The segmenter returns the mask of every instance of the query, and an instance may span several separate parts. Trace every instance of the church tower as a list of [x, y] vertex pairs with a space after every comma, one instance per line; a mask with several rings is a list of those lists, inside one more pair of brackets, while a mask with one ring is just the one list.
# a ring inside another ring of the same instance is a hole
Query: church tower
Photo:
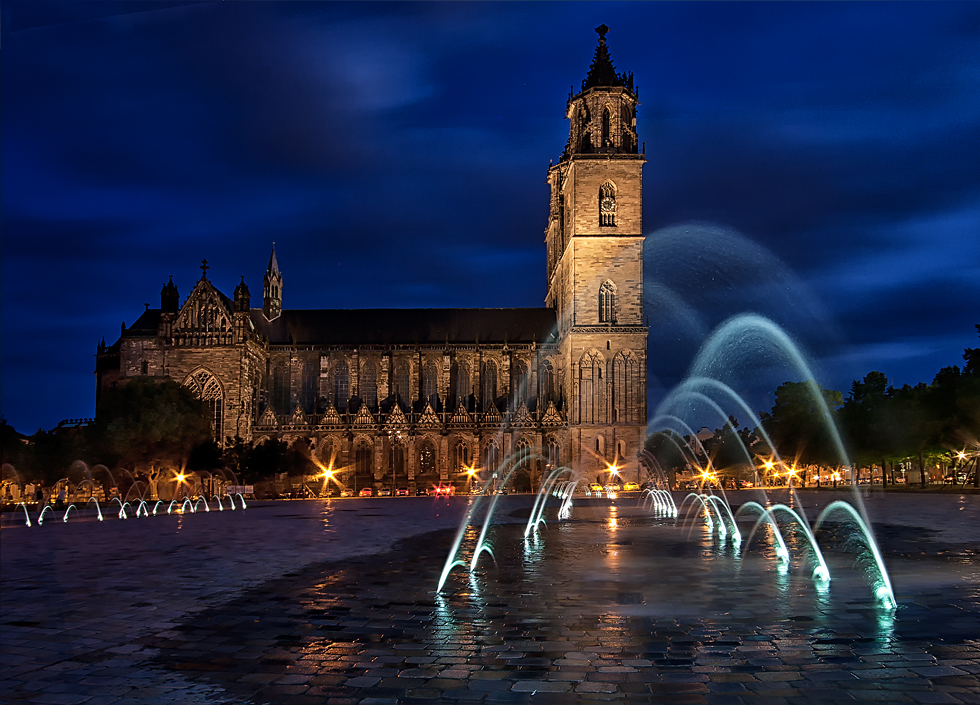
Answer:
[[282, 308], [282, 276], [278, 266], [275, 250], [274, 242], [268, 267], [263, 280], [264, 287], [263, 304], [263, 311], [267, 320], [274, 320], [280, 316]]
[[556, 310], [558, 320], [571, 460], [592, 477], [605, 473], [610, 465], [627, 468], [627, 477], [636, 477], [638, 452], [642, 449], [646, 428], [646, 328], [643, 324], [642, 166], [646, 163], [636, 135], [637, 94], [631, 73], [616, 73], [604, 38], [609, 28], [603, 25], [595, 30], [600, 35], [591, 66], [579, 92], [570, 92], [565, 112], [570, 124], [568, 141], [560, 161], [550, 167], [551, 207], [547, 231], [547, 305]]

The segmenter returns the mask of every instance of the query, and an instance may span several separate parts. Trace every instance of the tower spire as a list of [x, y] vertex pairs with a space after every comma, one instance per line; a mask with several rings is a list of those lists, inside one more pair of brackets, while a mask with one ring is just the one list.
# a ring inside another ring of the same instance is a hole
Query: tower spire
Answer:
[[264, 287], [263, 306], [263, 311], [267, 319], [274, 320], [280, 316], [282, 307], [282, 285], [283, 281], [276, 256], [274, 241], [268, 267], [263, 280]]
[[617, 74], [609, 53], [605, 36], [609, 30], [608, 26], [602, 24], [594, 29], [599, 37], [593, 60], [586, 77], [583, 81], [581, 90], [585, 91], [594, 87], [625, 87], [633, 93], [633, 77], [631, 73]]

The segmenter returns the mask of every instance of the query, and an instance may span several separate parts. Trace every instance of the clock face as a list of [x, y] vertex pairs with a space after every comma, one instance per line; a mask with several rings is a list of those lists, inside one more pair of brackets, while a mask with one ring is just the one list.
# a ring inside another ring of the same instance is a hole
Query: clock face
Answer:
[[600, 206], [602, 212], [611, 212], [615, 211], [615, 202], [613, 198], [609, 197], [605, 197], [601, 199]]

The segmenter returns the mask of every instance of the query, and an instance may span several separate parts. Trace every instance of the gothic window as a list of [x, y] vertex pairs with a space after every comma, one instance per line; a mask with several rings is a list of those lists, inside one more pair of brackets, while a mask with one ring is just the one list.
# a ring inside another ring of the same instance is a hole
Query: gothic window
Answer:
[[603, 378], [603, 358], [594, 350], [584, 354], [579, 363], [579, 422], [585, 424], [605, 423], [605, 382]]
[[148, 361], [144, 360], [141, 363], [141, 374], [145, 376], [148, 375], [148, 371], [149, 366], [148, 365]]
[[448, 398], [454, 410], [460, 403], [468, 407], [468, 399], [471, 393], [470, 382], [470, 373], [469, 366], [464, 362], [455, 362], [451, 365], [450, 372], [450, 398]]
[[522, 437], [518, 442], [515, 449], [516, 455], [519, 462], [528, 458], [531, 453], [531, 446], [530, 441], [526, 438]]
[[591, 134], [589, 131], [585, 131], [582, 135], [580, 151], [583, 153], [587, 153], [591, 152]]
[[469, 448], [463, 440], [458, 440], [453, 448], [452, 471], [457, 474], [465, 473], [469, 465]]
[[422, 389], [424, 399], [430, 403], [434, 409], [438, 406], [438, 366], [433, 362], [429, 362], [423, 367]]
[[393, 393], [398, 395], [399, 401], [404, 411], [413, 400], [413, 396], [410, 392], [409, 385], [410, 378], [408, 365], [406, 361], [400, 360], [395, 363], [393, 379]]
[[512, 389], [513, 403], [515, 410], [522, 403], [526, 403], [527, 397], [527, 388], [529, 377], [526, 363], [520, 360], [515, 360], [512, 369]]
[[550, 361], [544, 360], [539, 369], [540, 400], [539, 409], [543, 411], [551, 401], [556, 401], [555, 394], [555, 376], [553, 367]]
[[615, 186], [610, 182], [606, 182], [600, 187], [599, 194], [599, 212], [600, 216], [599, 221], [600, 226], [616, 226], [616, 213], [617, 207]]
[[318, 361], [310, 360], [304, 363], [302, 378], [301, 403], [305, 414], [314, 414], [317, 394], [318, 376], [319, 372], [318, 367]]
[[484, 457], [485, 463], [484, 468], [491, 472], [497, 472], [499, 463], [499, 447], [496, 441], [492, 440], [486, 447], [484, 453]]
[[611, 146], [610, 119], [610, 113], [608, 107], [603, 109], [601, 129], [602, 133], [601, 136], [601, 147], [607, 147]]
[[613, 362], [613, 383], [612, 387], [613, 401], [613, 422], [630, 423], [637, 421], [636, 395], [637, 391], [637, 359], [630, 351], [624, 351], [616, 355]]
[[355, 473], [358, 485], [363, 487], [373, 481], [373, 450], [368, 442], [362, 441], [355, 450]]
[[342, 412], [347, 410], [350, 393], [349, 376], [349, 371], [347, 363], [344, 359], [337, 363], [334, 376], [334, 398], [337, 409]]
[[376, 410], [378, 405], [377, 376], [377, 368], [375, 364], [372, 360], [366, 360], [362, 365], [359, 383], [360, 396], [364, 403], [372, 410]]
[[395, 442], [390, 445], [390, 465], [393, 475], [393, 480], [397, 483], [399, 476], [404, 476], [406, 472], [405, 453], [405, 447], [401, 443]]
[[497, 393], [497, 364], [492, 360], [487, 360], [483, 366], [481, 397], [481, 402], [483, 410], [489, 409], [496, 399]]
[[421, 443], [418, 453], [419, 469], [419, 474], [424, 481], [430, 482], [436, 479], [437, 471], [436, 453], [435, 448], [431, 440], [427, 439]]
[[546, 443], [546, 454], [548, 466], [552, 469], [558, 468], [561, 464], [560, 459], [560, 447], [556, 438], [552, 437], [549, 437]]
[[624, 103], [621, 109], [621, 121], [622, 151], [630, 153], [633, 151], [632, 131], [633, 125], [632, 112], [629, 106]]
[[274, 412], [278, 415], [288, 415], [290, 412], [290, 392], [289, 369], [286, 363], [280, 362], [275, 365], [273, 370], [272, 381], [272, 407]]
[[600, 323], [616, 323], [615, 298], [615, 288], [611, 281], [607, 280], [600, 286], [598, 304]]
[[333, 469], [336, 464], [337, 466], [334, 450], [333, 440], [329, 438], [322, 438], [318, 445], [316, 454], [323, 465], [328, 468]]
[[220, 443], [222, 439], [223, 417], [223, 392], [220, 384], [212, 373], [203, 368], [191, 374], [184, 382], [183, 386], [191, 390], [205, 405], [211, 425], [212, 436]]

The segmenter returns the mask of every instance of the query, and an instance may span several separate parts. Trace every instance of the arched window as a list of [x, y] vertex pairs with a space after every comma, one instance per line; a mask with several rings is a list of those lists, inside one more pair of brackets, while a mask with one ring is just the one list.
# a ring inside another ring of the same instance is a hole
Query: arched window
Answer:
[[632, 112], [629, 106], [624, 102], [621, 108], [621, 124], [620, 133], [622, 137], [622, 151], [629, 153], [633, 151], [633, 143], [631, 133], [633, 127], [632, 120]]
[[518, 461], [528, 458], [531, 453], [531, 443], [527, 438], [523, 437], [516, 443], [515, 451]]
[[376, 410], [378, 403], [377, 378], [377, 368], [375, 364], [372, 360], [366, 360], [362, 365], [359, 383], [359, 395], [364, 403], [372, 410]]
[[431, 440], [425, 438], [419, 446], [418, 455], [419, 480], [424, 483], [433, 483], [438, 481], [437, 462], [437, 458], [435, 448]]
[[529, 382], [529, 378], [527, 366], [525, 362], [520, 360], [515, 360], [512, 366], [512, 391], [513, 405], [515, 409], [519, 407], [521, 403], [526, 403], [528, 395], [527, 387]]
[[408, 365], [406, 361], [400, 360], [395, 363], [393, 379], [393, 393], [397, 395], [403, 410], [415, 399], [409, 387], [409, 382], [410, 378]]
[[603, 109], [601, 130], [602, 128], [602, 134], [601, 147], [607, 147], [611, 146], [610, 117], [610, 113], [608, 107]]
[[337, 410], [343, 412], [347, 409], [350, 394], [349, 391], [349, 369], [346, 361], [339, 361], [336, 366], [334, 378], [334, 400]]
[[613, 383], [612, 387], [613, 403], [613, 423], [632, 423], [638, 420], [636, 398], [637, 388], [637, 358], [629, 351], [624, 351], [617, 354], [613, 362]]
[[579, 363], [579, 422], [585, 424], [605, 423], [605, 381], [603, 377], [603, 358], [594, 350], [584, 354]]
[[355, 472], [358, 486], [363, 487], [373, 482], [373, 475], [374, 471], [373, 462], [373, 450], [370, 444], [363, 440], [357, 447], [355, 451]]
[[393, 475], [393, 481], [397, 484], [400, 477], [405, 477], [406, 473], [405, 452], [405, 446], [398, 442], [393, 442], [390, 447], [390, 465]]
[[201, 369], [186, 377], [183, 386], [188, 388], [199, 398], [203, 401], [207, 409], [213, 436], [220, 444], [223, 440], [222, 436], [223, 426], [223, 391], [216, 377], [209, 371]]
[[495, 439], [489, 442], [484, 451], [484, 469], [492, 473], [497, 471], [500, 459], [499, 447]]
[[451, 365], [450, 372], [450, 383], [449, 402], [454, 410], [461, 402], [464, 406], [468, 406], [468, 399], [471, 393], [470, 373], [469, 366], [464, 362], [455, 362]]
[[334, 449], [334, 444], [332, 438], [322, 438], [319, 442], [316, 451], [316, 455], [320, 462], [326, 467], [332, 469], [337, 465]]
[[464, 474], [469, 466], [469, 449], [466, 443], [462, 440], [458, 440], [453, 448], [452, 471], [456, 474]]
[[430, 403], [435, 410], [438, 404], [438, 367], [434, 362], [430, 362], [424, 365], [423, 371], [422, 388], [424, 399]]
[[549, 402], [556, 401], [555, 392], [555, 375], [553, 367], [550, 361], [544, 360], [539, 369], [539, 377], [540, 397], [539, 410], [542, 411], [547, 408]]
[[598, 300], [599, 322], [616, 324], [615, 298], [616, 298], [614, 285], [608, 280], [600, 284]]
[[610, 182], [606, 182], [600, 187], [599, 194], [599, 211], [600, 215], [599, 222], [600, 226], [616, 226], [616, 213], [617, 207], [615, 186]]
[[497, 364], [492, 360], [487, 360], [483, 365], [481, 400], [482, 410], [488, 410], [495, 400], [497, 395]]
[[272, 377], [272, 407], [274, 412], [279, 415], [287, 415], [291, 412], [290, 405], [290, 391], [289, 368], [285, 363], [281, 362], [274, 365]]
[[301, 404], [305, 413], [310, 414], [314, 413], [316, 404], [319, 367], [319, 360], [309, 360], [304, 363], [302, 377]]
[[560, 447], [556, 438], [554, 437], [549, 437], [546, 443], [546, 455], [548, 465], [552, 470], [561, 466]]

